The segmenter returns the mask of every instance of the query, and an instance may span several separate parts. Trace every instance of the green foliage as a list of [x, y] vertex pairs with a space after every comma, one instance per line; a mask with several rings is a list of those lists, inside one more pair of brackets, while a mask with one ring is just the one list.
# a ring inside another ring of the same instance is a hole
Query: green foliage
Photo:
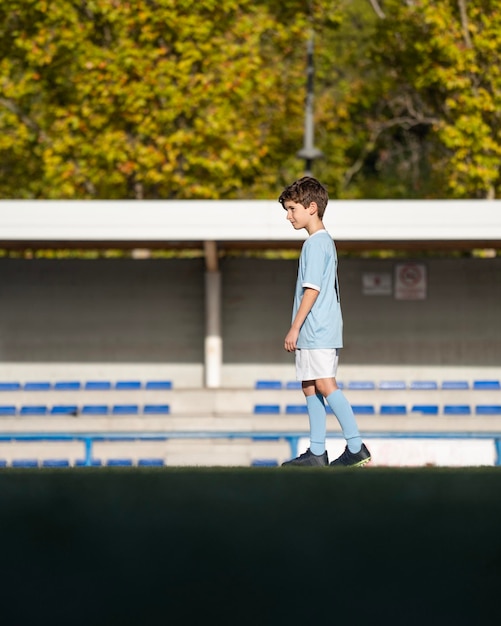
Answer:
[[[277, 182], [277, 161], [285, 160], [302, 136], [296, 122], [302, 113], [302, 93], [304, 41], [307, 34], [304, 2], [276, 2], [271, 10], [265, 2], [227, 0], [202, 2], [165, 0], [128, 2], [101, 0], [74, 3], [63, 0], [33, 2], [13, 1], [0, 8], [0, 73], [3, 93], [0, 103], [0, 195], [8, 197], [83, 198], [202, 198], [258, 196]], [[283, 122], [291, 120], [291, 133]]]
[[501, 48], [501, 11], [498, 1], [463, 2], [465, 12], [461, 14], [461, 2], [443, 2], [437, 12], [436, 2], [425, 1], [419, 16], [421, 32], [427, 37], [426, 45], [422, 39], [415, 42], [415, 48], [418, 58], [415, 86], [421, 91], [435, 94], [430, 101], [440, 119], [437, 125], [438, 136], [450, 155], [445, 165], [448, 187], [453, 196], [459, 197], [470, 196], [482, 198], [500, 191], [499, 165], [501, 154], [501, 128], [499, 112], [501, 105], [501, 83], [499, 61], [499, 52]]
[[386, 0], [379, 3], [385, 17], [354, 12], [343, 11], [348, 26], [365, 15], [364, 33], [371, 32], [356, 55], [350, 55], [356, 77], [338, 106], [337, 122], [341, 132], [331, 140], [343, 140], [343, 156], [348, 158], [341, 165], [341, 194], [350, 197], [493, 197], [501, 192], [499, 165], [501, 153], [500, 119], [501, 89], [499, 54], [501, 47], [501, 11], [498, 2], [486, 0], [471, 2], [464, 0], [418, 0], [406, 3], [399, 0]]
[[328, 184], [332, 197], [359, 198], [494, 197], [500, 194], [501, 111], [501, 10], [496, 0], [378, 0], [276, 0], [220, 0], [87, 0], [13, 0], [0, 6], [0, 198], [275, 198], [280, 188], [302, 173], [304, 163], [296, 156], [303, 143], [306, 54], [306, 42], [313, 28], [315, 35], [315, 144], [326, 156], [314, 163], [314, 173]]

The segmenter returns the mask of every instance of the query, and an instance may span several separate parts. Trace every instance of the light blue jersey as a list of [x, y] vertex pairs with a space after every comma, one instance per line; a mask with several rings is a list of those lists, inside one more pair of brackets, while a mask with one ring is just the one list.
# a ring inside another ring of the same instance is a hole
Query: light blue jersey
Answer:
[[333, 240], [326, 230], [319, 230], [309, 237], [304, 243], [300, 255], [292, 319], [296, 317], [305, 288], [309, 287], [319, 291], [319, 295], [301, 327], [297, 343], [297, 349], [334, 349], [343, 347], [342, 332], [343, 326], [337, 277], [337, 254]]

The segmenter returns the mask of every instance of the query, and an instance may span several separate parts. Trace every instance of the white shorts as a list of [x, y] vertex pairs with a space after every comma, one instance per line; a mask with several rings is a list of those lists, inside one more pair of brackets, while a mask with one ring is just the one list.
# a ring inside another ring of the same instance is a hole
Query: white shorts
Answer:
[[338, 353], [338, 349], [295, 349], [296, 380], [303, 381], [315, 380], [323, 378], [335, 378], [337, 371], [339, 357]]

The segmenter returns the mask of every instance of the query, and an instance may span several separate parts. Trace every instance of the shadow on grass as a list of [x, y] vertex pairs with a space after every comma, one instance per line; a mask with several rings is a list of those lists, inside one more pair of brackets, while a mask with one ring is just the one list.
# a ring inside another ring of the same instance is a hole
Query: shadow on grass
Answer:
[[0, 528], [3, 538], [2, 559], [4, 607], [2, 611], [4, 624], [139, 625], [179, 623], [188, 624], [286, 624], [301, 621], [335, 624], [338, 620], [399, 626], [469, 624], [498, 614], [498, 596], [501, 579], [501, 474], [498, 468], [460, 469], [413, 469], [237, 468], [84, 468], [65, 470], [2, 470], [0, 474]]

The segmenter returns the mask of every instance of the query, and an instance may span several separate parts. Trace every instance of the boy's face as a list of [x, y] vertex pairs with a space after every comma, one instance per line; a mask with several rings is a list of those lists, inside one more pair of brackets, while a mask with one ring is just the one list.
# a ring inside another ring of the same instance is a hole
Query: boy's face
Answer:
[[297, 231], [303, 228], [307, 228], [312, 216], [316, 213], [316, 205], [312, 202], [307, 208], [298, 202], [295, 202], [291, 200], [284, 201], [284, 208], [287, 213], [287, 219]]

